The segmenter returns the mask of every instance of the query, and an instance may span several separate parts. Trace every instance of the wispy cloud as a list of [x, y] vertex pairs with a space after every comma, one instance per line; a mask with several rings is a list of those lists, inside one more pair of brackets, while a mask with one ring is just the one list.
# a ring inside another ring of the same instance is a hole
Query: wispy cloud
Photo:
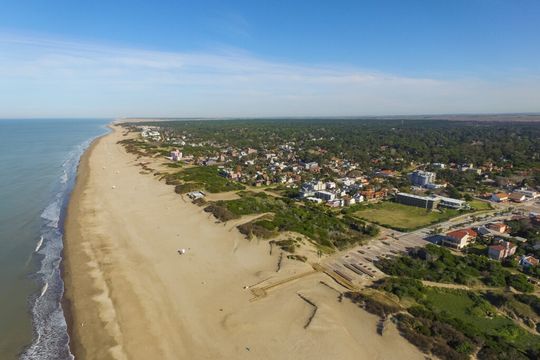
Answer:
[[299, 64], [263, 59], [241, 50], [230, 49], [213, 52], [166, 52], [30, 37], [0, 35], [0, 116], [239, 116], [332, 115], [397, 114], [423, 113], [540, 111], [540, 89], [537, 79], [505, 77], [497, 80], [413, 77], [335, 65]]

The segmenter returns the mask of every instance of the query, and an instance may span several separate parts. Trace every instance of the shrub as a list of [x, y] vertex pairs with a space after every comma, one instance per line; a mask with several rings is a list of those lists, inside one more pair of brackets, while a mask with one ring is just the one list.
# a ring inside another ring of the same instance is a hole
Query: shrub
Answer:
[[228, 221], [237, 218], [237, 216], [236, 216], [226, 208], [215, 204], [211, 204], [205, 208], [204, 211], [207, 212], [211, 213], [218, 219], [222, 221]]

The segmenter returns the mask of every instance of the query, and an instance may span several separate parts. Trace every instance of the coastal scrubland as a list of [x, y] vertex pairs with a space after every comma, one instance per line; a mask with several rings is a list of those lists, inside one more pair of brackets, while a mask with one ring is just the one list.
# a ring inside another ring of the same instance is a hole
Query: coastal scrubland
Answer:
[[219, 175], [217, 167], [213, 166], [204, 167], [196, 166], [195, 167], [191, 167], [172, 173], [164, 175], [165, 180], [168, 185], [175, 185], [177, 193], [185, 193], [196, 190], [203, 190], [211, 193], [215, 193], [240, 190], [245, 189], [245, 186], [227, 179]]
[[452, 283], [472, 286], [481, 285], [488, 287], [501, 287], [510, 286], [521, 292], [530, 292], [534, 291], [534, 286], [528, 282], [524, 275], [507, 269], [499, 262], [493, 261], [486, 257], [470, 254], [463, 256], [455, 255], [449, 249], [429, 244], [425, 248], [415, 250], [408, 255], [390, 259], [382, 259], [375, 264], [385, 273], [394, 276], [404, 276], [416, 279], [446, 283]]
[[[418, 280], [405, 277], [390, 277], [373, 284], [374, 293], [347, 293], [349, 298], [367, 310], [382, 317], [393, 316], [402, 335], [424, 352], [430, 353], [442, 359], [468, 359], [475, 354], [478, 359], [532, 359], [537, 357], [540, 351], [540, 335], [535, 328], [533, 319], [538, 321], [540, 313], [536, 307], [527, 303], [527, 299], [517, 300], [521, 295], [508, 294], [502, 291], [478, 292], [468, 290], [432, 287], [425, 286]], [[496, 302], [501, 297], [505, 299], [512, 298], [514, 308], [513, 312], [507, 310], [508, 300]], [[396, 297], [392, 300], [381, 296], [374, 296], [380, 292]], [[538, 299], [532, 295], [531, 299]], [[524, 323], [521, 319], [528, 319]]]
[[447, 249], [428, 244], [424, 249], [416, 249], [406, 255], [378, 261], [375, 265], [390, 276], [376, 281], [371, 287], [371, 292], [350, 292], [346, 296], [367, 310], [384, 318], [391, 315], [395, 320], [402, 335], [424, 352], [430, 353], [443, 359], [468, 359], [473, 355], [480, 359], [536, 359], [540, 353], [540, 302], [537, 296], [532, 294], [534, 288], [523, 275], [504, 268], [501, 264], [476, 255], [457, 256]]
[[267, 238], [279, 232], [287, 231], [299, 233], [307, 237], [317, 244], [320, 248], [329, 251], [342, 248], [358, 243], [376, 235], [378, 231], [377, 227], [349, 216], [340, 216], [335, 212], [321, 206], [306, 204], [300, 205], [287, 198], [278, 198], [262, 192], [240, 192], [240, 199], [225, 201], [218, 201], [206, 207], [205, 211], [210, 212], [217, 218], [223, 221], [239, 218], [240, 216], [253, 214], [272, 213], [272, 216], [253, 221], [240, 227], [241, 231], [247, 235], [254, 235]]

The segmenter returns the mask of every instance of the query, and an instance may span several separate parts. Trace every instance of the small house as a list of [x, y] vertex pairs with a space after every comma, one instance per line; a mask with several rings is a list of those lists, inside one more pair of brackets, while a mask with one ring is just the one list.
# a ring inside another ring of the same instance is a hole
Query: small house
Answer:
[[508, 226], [505, 224], [501, 222], [497, 222], [495, 223], [491, 223], [486, 226], [489, 229], [498, 232], [503, 233], [507, 231], [508, 230]]
[[452, 231], [446, 234], [446, 238], [443, 242], [443, 245], [455, 248], [460, 249], [470, 244], [478, 235], [475, 231], [469, 228], [470, 229], [463, 229]]
[[540, 261], [534, 257], [530, 255], [527, 256], [523, 255], [520, 260], [519, 263], [519, 265], [526, 268], [531, 267], [535, 267], [539, 265]]
[[526, 196], [522, 193], [517, 192], [513, 192], [509, 197], [510, 200], [514, 202], [520, 203], [526, 200]]
[[509, 200], [509, 195], [506, 193], [493, 193], [491, 197], [491, 201], [498, 202], [504, 202]]
[[488, 251], [488, 257], [495, 260], [501, 260], [515, 254], [517, 247], [517, 246], [507, 241], [502, 241], [498, 244], [489, 246]]

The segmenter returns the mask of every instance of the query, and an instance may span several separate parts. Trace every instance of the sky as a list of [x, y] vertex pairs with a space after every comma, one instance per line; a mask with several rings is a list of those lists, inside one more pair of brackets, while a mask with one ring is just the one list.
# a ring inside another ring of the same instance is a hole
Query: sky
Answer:
[[343, 116], [423, 114], [540, 112], [540, 0], [449, 0], [264, 1], [156, 1], [122, 0], [112, 1], [0, 0], [0, 118], [35, 117], [208, 117]]

